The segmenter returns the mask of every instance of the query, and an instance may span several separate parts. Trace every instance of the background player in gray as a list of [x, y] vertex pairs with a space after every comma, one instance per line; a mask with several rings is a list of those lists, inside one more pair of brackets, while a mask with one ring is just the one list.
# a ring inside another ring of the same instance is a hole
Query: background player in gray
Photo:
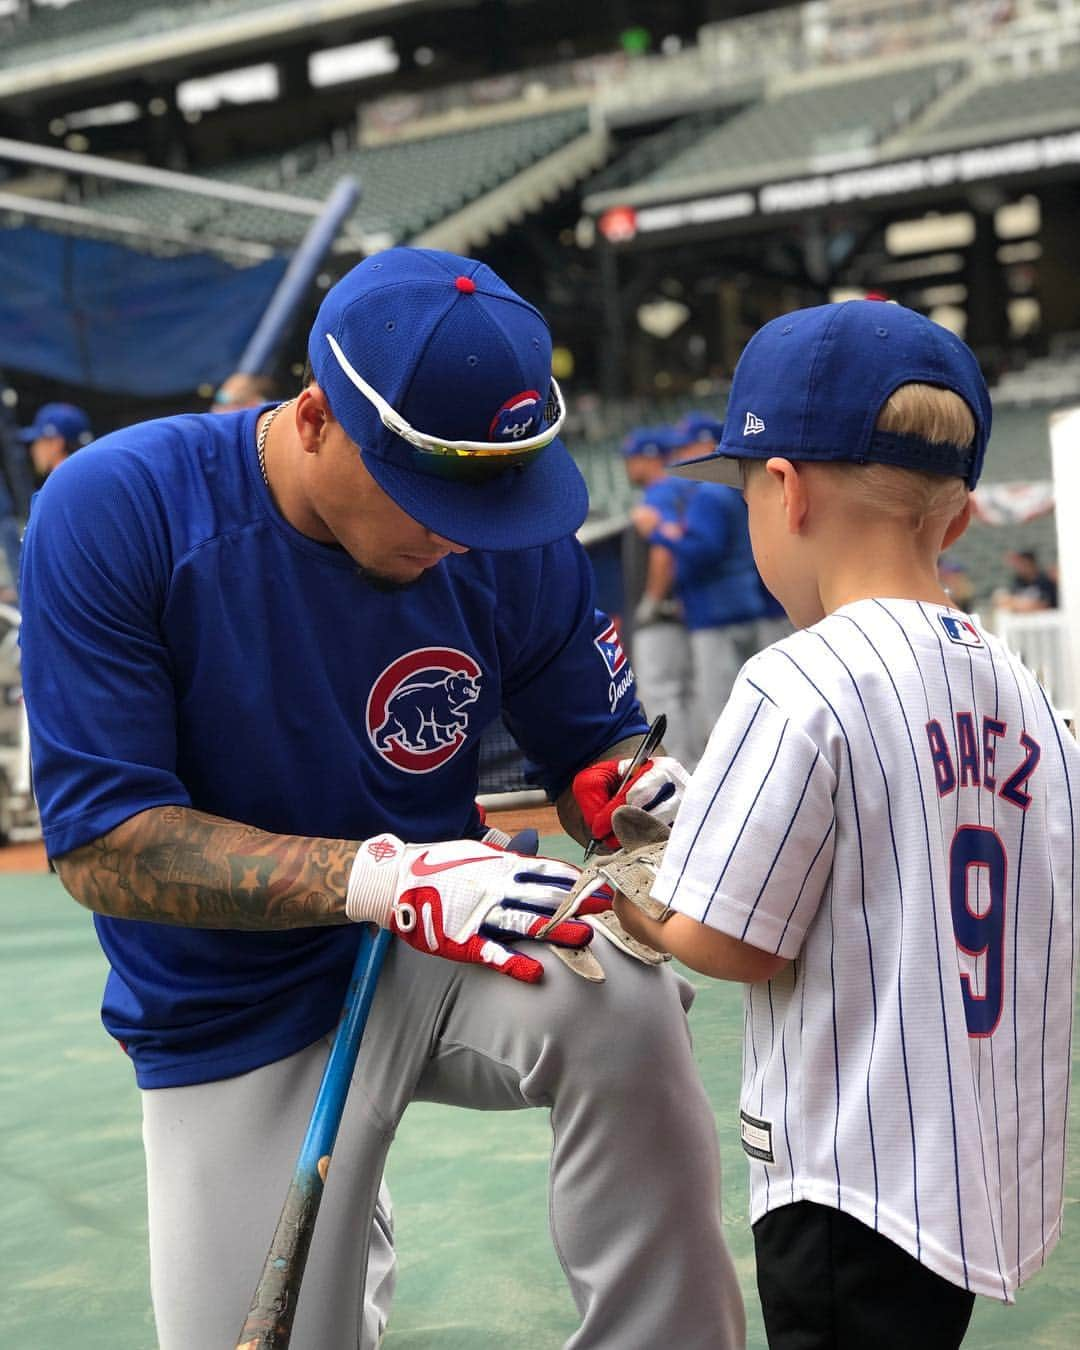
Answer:
[[748, 344], [735, 373], [724, 436], [716, 456], [688, 468], [698, 474], [742, 472], [755, 554], [765, 580], [801, 630], [748, 661], [685, 795], [651, 897], [667, 914], [648, 918], [618, 902], [628, 927], [706, 973], [747, 983], [741, 1129], [749, 1164], [759, 1287], [771, 1347], [953, 1347], [962, 1341], [976, 1292], [1010, 1302], [1018, 1285], [1042, 1266], [1060, 1234], [1073, 994], [1080, 752], [1033, 676], [999, 642], [953, 606], [937, 580], [937, 556], [965, 530], [990, 428], [990, 400], [973, 355], [955, 336], [913, 312], [875, 300], [796, 311], [766, 325]]

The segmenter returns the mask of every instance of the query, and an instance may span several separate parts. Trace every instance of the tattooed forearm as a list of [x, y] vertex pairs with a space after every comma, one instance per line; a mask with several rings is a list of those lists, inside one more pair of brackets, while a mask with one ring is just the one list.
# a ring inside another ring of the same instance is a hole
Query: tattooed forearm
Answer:
[[194, 927], [265, 930], [345, 923], [344, 902], [349, 873], [357, 848], [356, 842], [274, 834], [184, 807], [153, 808], [132, 817], [102, 837], [55, 860], [56, 871], [67, 890], [87, 909], [113, 916]]

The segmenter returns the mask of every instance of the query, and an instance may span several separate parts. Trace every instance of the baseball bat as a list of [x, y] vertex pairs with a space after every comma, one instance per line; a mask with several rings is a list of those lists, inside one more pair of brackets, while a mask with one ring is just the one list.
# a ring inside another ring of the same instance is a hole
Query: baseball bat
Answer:
[[380, 929], [374, 932], [365, 924], [342, 1011], [342, 1016], [326, 1065], [281, 1214], [237, 1346], [237, 1350], [288, 1350], [304, 1271], [334, 1145], [382, 962], [391, 938], [390, 930]]

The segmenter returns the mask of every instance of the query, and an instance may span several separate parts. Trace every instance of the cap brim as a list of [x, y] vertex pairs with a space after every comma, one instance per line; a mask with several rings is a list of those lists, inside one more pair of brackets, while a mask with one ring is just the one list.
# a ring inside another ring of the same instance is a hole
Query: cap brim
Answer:
[[575, 533], [588, 513], [588, 491], [580, 470], [560, 440], [555, 440], [528, 464], [510, 468], [487, 482], [458, 482], [418, 472], [362, 451], [364, 463], [372, 477], [403, 511], [437, 535], [472, 549], [503, 551], [543, 546]]
[[741, 487], [739, 459], [720, 451], [716, 451], [709, 454], [669, 465], [668, 470], [672, 476], [696, 480], [719, 483], [735, 487]]
[[33, 427], [20, 428], [16, 431], [15, 436], [17, 440], [23, 443], [29, 443], [38, 438], [39, 434]]

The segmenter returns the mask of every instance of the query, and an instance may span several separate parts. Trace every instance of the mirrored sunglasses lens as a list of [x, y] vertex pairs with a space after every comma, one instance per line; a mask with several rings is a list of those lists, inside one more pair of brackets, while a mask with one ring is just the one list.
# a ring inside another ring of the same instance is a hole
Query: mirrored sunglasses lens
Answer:
[[514, 455], [494, 456], [451, 454], [436, 454], [417, 449], [413, 450], [412, 459], [413, 467], [426, 475], [438, 477], [451, 481], [475, 483], [489, 481], [513, 470], [522, 468], [535, 459], [547, 447], [541, 446]]

